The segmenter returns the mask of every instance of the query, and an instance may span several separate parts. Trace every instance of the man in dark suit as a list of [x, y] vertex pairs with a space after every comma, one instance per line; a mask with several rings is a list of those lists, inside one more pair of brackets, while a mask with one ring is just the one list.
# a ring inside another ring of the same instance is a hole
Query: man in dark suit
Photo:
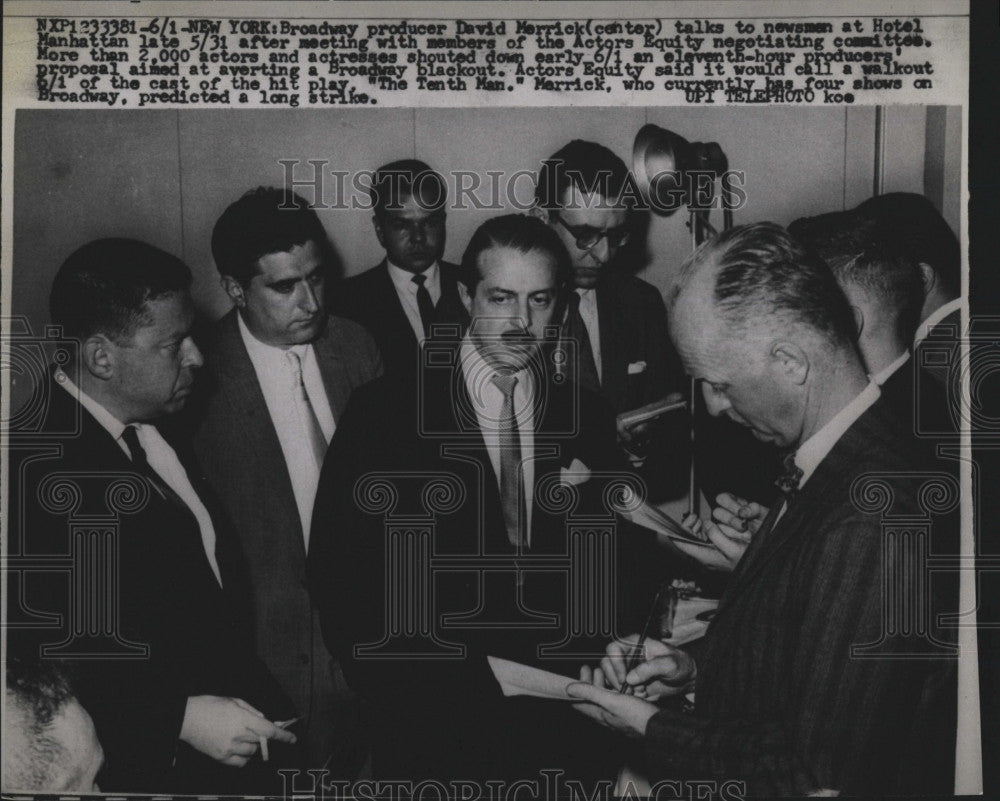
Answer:
[[[925, 566], [907, 568], [903, 540], [912, 536], [931, 553], [954, 521], [941, 515], [958, 504], [958, 486], [946, 475], [928, 475], [921, 451], [894, 421], [856, 351], [851, 310], [826, 266], [776, 225], [763, 223], [731, 229], [701, 248], [685, 266], [670, 299], [672, 337], [691, 374], [703, 382], [709, 410], [734, 419], [794, 454], [780, 483], [783, 500], [774, 505], [737, 568], [696, 657], [656, 642], [647, 646], [647, 663], [626, 677], [620, 644], [612, 646], [599, 672], [584, 672], [592, 682], [569, 688], [585, 712], [611, 726], [642, 735], [651, 778], [744, 781], [743, 795], [798, 795], [830, 790], [845, 795], [946, 794], [953, 788], [957, 648], [953, 634], [941, 631], [937, 614], [958, 608], [955, 582], [928, 579]], [[655, 705], [651, 700], [695, 691], [693, 711]], [[605, 683], [640, 685], [635, 698], [599, 687]], [[927, 485], [944, 493], [930, 500]]]
[[[905, 239], [897, 221], [881, 213], [884, 209], [898, 210], [891, 194], [881, 207], [873, 198], [851, 210], [798, 219], [789, 225], [789, 232], [817, 253], [830, 267], [854, 311], [858, 330], [858, 346], [871, 378], [881, 387], [886, 402], [894, 408], [901, 422], [916, 435], [938, 436], [957, 429], [948, 409], [946, 390], [940, 381], [929, 380], [931, 373], [918, 374], [919, 366], [911, 356], [911, 349], [928, 303], [928, 294], [938, 293], [940, 283], [926, 261], [920, 261], [912, 241]], [[950, 231], [938, 215], [939, 224]], [[900, 195], [905, 199], [920, 196]]]
[[447, 189], [444, 179], [422, 161], [407, 159], [386, 164], [375, 172], [371, 194], [375, 235], [387, 255], [377, 266], [345, 280], [331, 291], [331, 312], [359, 322], [375, 337], [388, 374], [415, 379], [420, 361], [421, 345], [431, 334], [434, 325], [467, 323], [467, 314], [460, 300], [456, 280], [456, 266], [444, 261]]
[[377, 778], [410, 779], [537, 780], [541, 768], [564, 769], [579, 777], [610, 777], [616, 765], [610, 751], [579, 743], [579, 729], [564, 702], [504, 697], [485, 657], [502, 657], [571, 674], [600, 641], [599, 633], [630, 613], [620, 595], [634, 594], [648, 604], [650, 587], [641, 585], [640, 532], [626, 544], [605, 501], [605, 489], [635, 479], [621, 471], [612, 412], [596, 397], [552, 376], [539, 364], [539, 346], [553, 319], [568, 268], [566, 252], [552, 230], [531, 216], [509, 215], [484, 222], [471, 239], [462, 263], [463, 299], [473, 321], [465, 337], [428, 349], [416, 397], [399, 376], [386, 376], [353, 394], [324, 466], [314, 517], [308, 573], [328, 644], [340, 651], [348, 681], [372, 703], [374, 721], [373, 769]]
[[217, 221], [212, 238], [213, 256], [234, 309], [217, 322], [205, 343], [205, 396], [194, 442], [207, 478], [234, 522], [248, 562], [254, 595], [257, 652], [305, 718], [300, 728], [308, 767], [325, 767], [337, 778], [354, 778], [364, 755], [359, 703], [346, 686], [339, 667], [325, 648], [306, 584], [305, 564], [316, 483], [329, 440], [340, 420], [352, 390], [381, 374], [381, 361], [373, 339], [356, 323], [326, 314], [326, 285], [331, 248], [320, 220], [300, 197], [287, 198], [282, 190], [261, 187], [231, 204]]
[[44, 422], [36, 436], [19, 438], [11, 453], [10, 554], [35, 561], [10, 581], [9, 651], [75, 661], [78, 699], [92, 717], [107, 760], [99, 782], [104, 791], [153, 792], [256, 792], [281, 789], [256, 753], [271, 739], [292, 743], [296, 737], [271, 721], [292, 718], [296, 712], [253, 650], [248, 591], [239, 544], [182, 442], [168, 443], [155, 424], [185, 405], [203, 358], [190, 336], [195, 313], [188, 293], [191, 275], [184, 263], [152, 246], [129, 239], [96, 240], [75, 251], [58, 270], [51, 293], [52, 320], [75, 345], [59, 356], [49, 384], [37, 388], [47, 403]]
[[[629, 203], [629, 171], [621, 159], [603, 145], [575, 139], [543, 162], [538, 174], [534, 213], [554, 228], [571, 257], [573, 288], [561, 317], [563, 335], [576, 343], [576, 357], [568, 367], [571, 375], [580, 385], [605, 397], [617, 415], [685, 391], [686, 382], [682, 368], [667, 336], [667, 313], [659, 291], [631, 273], [624, 259], [636, 221]], [[642, 463], [652, 496], [657, 499], [682, 496], [687, 486], [690, 427], [682, 411], [655, 427], [648, 424], [620, 429], [619, 436], [636, 464]]]

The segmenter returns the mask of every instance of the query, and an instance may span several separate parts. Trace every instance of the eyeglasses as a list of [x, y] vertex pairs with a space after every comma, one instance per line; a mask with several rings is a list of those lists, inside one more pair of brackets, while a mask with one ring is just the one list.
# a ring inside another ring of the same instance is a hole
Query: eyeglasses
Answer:
[[600, 229], [585, 225], [577, 226], [568, 225], [558, 214], [552, 213], [555, 219], [575, 240], [575, 244], [580, 250], [588, 251], [597, 246], [602, 239], [607, 238], [609, 248], [618, 248], [628, 240], [630, 233], [628, 225], [624, 224], [612, 228]]

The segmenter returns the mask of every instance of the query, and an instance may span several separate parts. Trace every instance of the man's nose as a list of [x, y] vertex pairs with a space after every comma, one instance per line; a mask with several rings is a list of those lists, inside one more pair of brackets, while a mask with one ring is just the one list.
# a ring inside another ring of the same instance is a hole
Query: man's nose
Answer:
[[411, 226], [409, 230], [409, 238], [413, 244], [424, 244], [426, 240], [426, 230], [422, 224], [416, 224], [418, 225]]
[[320, 308], [319, 292], [317, 288], [307, 282], [303, 282], [303, 287], [300, 308], [310, 313], [316, 313]]
[[183, 362], [184, 366], [192, 368], [200, 368], [204, 363], [204, 357], [192, 338], [188, 337], [184, 342], [184, 358]]
[[598, 264], [603, 265], [609, 261], [611, 254], [611, 249], [608, 240], [606, 236], [602, 236], [595, 245], [591, 248], [589, 252], [591, 256]]
[[703, 384], [703, 394], [709, 414], [714, 417], [722, 415], [727, 409], [731, 408], [731, 404], [724, 394], [714, 392], [708, 384]]

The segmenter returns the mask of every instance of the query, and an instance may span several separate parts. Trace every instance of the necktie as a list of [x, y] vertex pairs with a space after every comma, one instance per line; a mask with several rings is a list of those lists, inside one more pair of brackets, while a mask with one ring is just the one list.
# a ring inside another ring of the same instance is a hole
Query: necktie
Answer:
[[776, 480], [775, 484], [787, 501], [791, 501], [798, 489], [803, 475], [802, 469], [796, 466], [794, 459], [794, 453], [790, 453], [783, 458], [783, 471]]
[[299, 418], [307, 438], [317, 467], [321, 469], [328, 445], [304, 384], [301, 360], [298, 354], [292, 350], [285, 351], [294, 375], [294, 396]]
[[184, 508], [188, 507], [183, 501], [157, 473], [149, 465], [146, 452], [139, 441], [137, 427], [129, 424], [122, 432], [121, 437], [128, 448], [131, 456], [131, 460], [136, 469], [147, 478], [154, 488], [162, 497]]
[[521, 479], [521, 457], [520, 438], [514, 410], [514, 389], [518, 381], [514, 374], [498, 374], [493, 376], [492, 381], [504, 395], [499, 418], [500, 478], [500, 490], [502, 510], [509, 542], [517, 548], [525, 544], [524, 539], [521, 535], [521, 521], [526, 521], [525, 502]]
[[577, 362], [576, 379], [578, 384], [592, 390], [599, 391], [600, 383], [590, 339], [587, 329], [579, 310], [580, 302], [580, 295], [574, 291], [570, 291], [567, 303], [567, 311], [563, 334], [564, 338], [577, 342]]
[[414, 274], [411, 279], [417, 286], [417, 290], [416, 294], [418, 307], [424, 332], [424, 337], [429, 338], [431, 326], [434, 316], [435, 308], [425, 283], [426, 277], [424, 274]]

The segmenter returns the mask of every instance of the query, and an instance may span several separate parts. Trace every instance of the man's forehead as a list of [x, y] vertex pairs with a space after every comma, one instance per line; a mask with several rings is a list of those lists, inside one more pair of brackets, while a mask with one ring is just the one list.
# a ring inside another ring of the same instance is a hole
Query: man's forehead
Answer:
[[310, 239], [301, 244], [295, 245], [287, 251], [276, 251], [260, 257], [257, 261], [257, 272], [253, 277], [267, 283], [301, 277], [309, 274], [322, 265], [322, 253], [315, 240]]
[[481, 286], [485, 289], [503, 289], [511, 291], [528, 292], [555, 291], [556, 287], [556, 263], [552, 256], [544, 251], [532, 250], [525, 252], [504, 246], [493, 246], [485, 250], [479, 255], [478, 264], [481, 280]]
[[399, 201], [384, 209], [384, 215], [390, 218], [411, 220], [416, 219], [423, 219], [433, 216], [444, 216], [445, 209], [441, 202], [440, 196], [429, 190], [425, 190], [413, 194], [405, 193], [400, 196]]
[[560, 198], [561, 209], [568, 210], [598, 209], [625, 213], [627, 206], [617, 197], [605, 194], [598, 190], [589, 191], [572, 182], [563, 192]]

